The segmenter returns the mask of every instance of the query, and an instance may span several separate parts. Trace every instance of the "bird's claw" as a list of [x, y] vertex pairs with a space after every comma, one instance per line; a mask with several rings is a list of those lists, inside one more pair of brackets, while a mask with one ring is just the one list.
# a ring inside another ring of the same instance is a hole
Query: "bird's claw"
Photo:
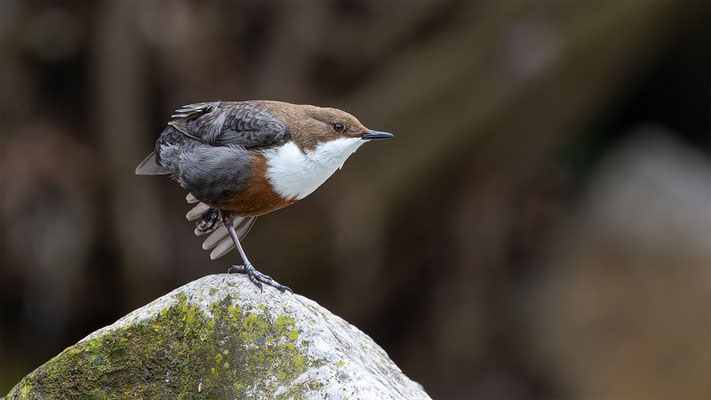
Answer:
[[247, 275], [251, 282], [255, 284], [263, 292], [263, 283], [273, 287], [277, 289], [282, 292], [288, 291], [293, 294], [293, 290], [287, 286], [280, 284], [274, 280], [268, 275], [262, 273], [258, 271], [250, 264], [244, 265], [233, 265], [228, 269], [228, 273], [243, 273]]

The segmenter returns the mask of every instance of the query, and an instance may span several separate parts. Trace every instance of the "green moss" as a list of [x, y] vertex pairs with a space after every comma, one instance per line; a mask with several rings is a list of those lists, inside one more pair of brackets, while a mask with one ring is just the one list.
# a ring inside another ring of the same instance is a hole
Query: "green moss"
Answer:
[[[263, 398], [300, 398], [305, 392], [321, 386], [321, 382], [307, 381], [291, 385], [292, 381], [308, 368], [322, 364], [324, 360], [314, 360], [302, 353], [307, 342], [299, 342], [299, 329], [294, 319], [284, 314], [273, 320], [267, 307], [260, 305], [262, 312], [248, 313], [233, 305], [230, 298], [210, 305], [207, 314], [180, 294], [175, 305], [162, 311], [150, 321], [106, 333], [99, 338], [70, 347], [25, 377], [8, 395], [8, 399], [25, 398], [159, 399], [164, 398], [197, 399], [258, 397]], [[280, 386], [288, 386], [289, 390], [274, 396]]]

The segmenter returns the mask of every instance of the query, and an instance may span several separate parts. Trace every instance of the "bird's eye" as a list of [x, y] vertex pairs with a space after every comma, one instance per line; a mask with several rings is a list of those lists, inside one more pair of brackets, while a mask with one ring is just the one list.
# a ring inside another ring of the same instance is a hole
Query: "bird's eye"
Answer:
[[342, 124], [338, 123], [333, 123], [333, 130], [338, 133], [339, 133], [343, 132], [345, 128]]

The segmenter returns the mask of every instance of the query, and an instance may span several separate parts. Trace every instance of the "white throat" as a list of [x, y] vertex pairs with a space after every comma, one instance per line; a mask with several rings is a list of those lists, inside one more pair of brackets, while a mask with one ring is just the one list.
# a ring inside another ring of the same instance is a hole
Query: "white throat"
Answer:
[[341, 168], [348, 157], [356, 151], [366, 141], [359, 138], [340, 138], [326, 142], [319, 143], [313, 150], [306, 153], [302, 152], [293, 142], [289, 142], [274, 150], [269, 150], [264, 153], [267, 160], [267, 170], [266, 174], [275, 192], [285, 199], [302, 199], [314, 191], [330, 177], [336, 170]]

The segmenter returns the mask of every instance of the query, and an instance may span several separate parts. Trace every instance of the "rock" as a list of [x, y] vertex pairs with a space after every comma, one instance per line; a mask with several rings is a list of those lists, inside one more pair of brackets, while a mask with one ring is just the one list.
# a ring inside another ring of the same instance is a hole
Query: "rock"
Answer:
[[271, 287], [265, 287], [263, 293], [242, 274], [222, 274], [204, 277], [175, 290], [122, 318], [112, 325], [98, 330], [64, 351], [22, 379], [7, 395], [7, 399], [44, 398], [238, 399], [251, 398], [280, 399], [430, 399], [422, 387], [404, 375], [381, 348], [367, 335], [311, 300], [302, 296], [279, 292]]

